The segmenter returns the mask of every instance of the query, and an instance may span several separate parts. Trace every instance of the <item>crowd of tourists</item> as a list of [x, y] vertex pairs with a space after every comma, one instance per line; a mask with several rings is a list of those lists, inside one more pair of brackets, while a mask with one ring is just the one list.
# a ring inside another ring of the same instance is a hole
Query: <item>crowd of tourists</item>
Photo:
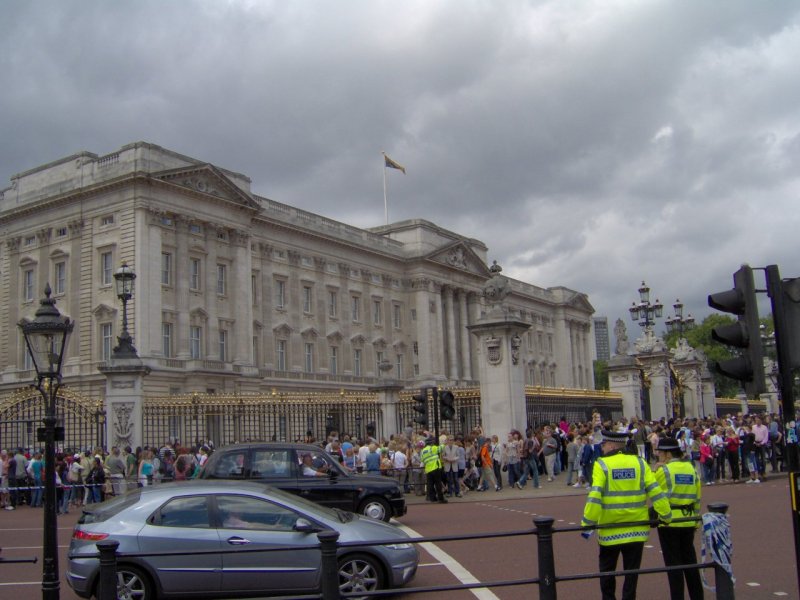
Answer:
[[[431, 431], [415, 431], [410, 427], [384, 440], [369, 436], [362, 440], [343, 432], [331, 431], [325, 440], [316, 440], [310, 431], [301, 441], [324, 447], [346, 470], [396, 478], [408, 494], [427, 495], [428, 500], [437, 501], [436, 491], [429, 488], [425, 464], [426, 446], [436, 446], [442, 470], [443, 498], [509, 488], [521, 489], [530, 484], [537, 488], [553, 484], [590, 488], [594, 461], [600, 456], [601, 429], [628, 433], [629, 444], [647, 462], [655, 462], [658, 440], [667, 437], [676, 438], [685, 457], [696, 467], [706, 485], [725, 482], [761, 483], [767, 475], [767, 466], [772, 471], [782, 470], [785, 443], [797, 440], [795, 427], [785, 429], [776, 415], [730, 415], [720, 418], [647, 421], [636, 419], [603, 420], [596, 411], [589, 420], [579, 421], [560, 420], [535, 427], [499, 433], [484, 432], [479, 426], [466, 433], [442, 430], [437, 440]], [[128, 487], [150, 485], [164, 481], [191, 479], [197, 475], [213, 449], [213, 443], [189, 448], [173, 442], [161, 447], [94, 449], [56, 454], [56, 481], [59, 513], [124, 492]], [[21, 449], [0, 451], [0, 507], [10, 511], [21, 505], [42, 506], [44, 465], [41, 451]]]
[[[146, 447], [137, 449], [112, 447], [109, 452], [100, 447], [83, 451], [56, 453], [55, 472], [55, 482], [57, 493], [57, 510], [59, 514], [67, 514], [71, 508], [78, 508], [85, 504], [100, 502], [110, 496], [122, 494], [132, 487], [152, 485], [161, 481], [184, 480], [192, 478], [199, 472], [212, 450], [208, 444], [188, 449], [170, 442], [159, 448]], [[0, 508], [11, 511], [24, 504], [33, 508], [42, 507], [45, 470], [42, 452], [36, 451], [32, 452], [20, 448], [11, 451], [5, 450], [0, 451]]]

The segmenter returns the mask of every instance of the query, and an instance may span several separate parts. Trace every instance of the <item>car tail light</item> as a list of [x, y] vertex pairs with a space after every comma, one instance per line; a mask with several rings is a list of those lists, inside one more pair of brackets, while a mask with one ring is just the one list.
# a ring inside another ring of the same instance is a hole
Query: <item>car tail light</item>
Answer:
[[92, 542], [101, 541], [109, 537], [109, 534], [105, 533], [97, 533], [87, 532], [76, 528], [73, 532], [72, 539], [82, 541], [87, 541]]

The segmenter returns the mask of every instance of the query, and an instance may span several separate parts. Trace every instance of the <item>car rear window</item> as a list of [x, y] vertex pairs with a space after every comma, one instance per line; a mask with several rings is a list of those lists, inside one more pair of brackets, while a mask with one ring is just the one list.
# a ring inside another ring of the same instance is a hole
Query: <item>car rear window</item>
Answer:
[[116, 515], [120, 512], [138, 503], [142, 494], [137, 488], [129, 492], [99, 504], [93, 504], [89, 505], [83, 509], [83, 514], [79, 519], [78, 523], [83, 524], [98, 523], [103, 522]]

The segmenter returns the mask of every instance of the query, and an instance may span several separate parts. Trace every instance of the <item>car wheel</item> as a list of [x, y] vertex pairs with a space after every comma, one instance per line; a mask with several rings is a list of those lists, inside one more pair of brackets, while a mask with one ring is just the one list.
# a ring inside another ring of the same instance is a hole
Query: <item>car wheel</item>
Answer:
[[[339, 558], [339, 587], [341, 593], [373, 592], [383, 588], [383, 572], [378, 560], [371, 556], [364, 554], [355, 554]], [[368, 596], [350, 598], [350, 600], [365, 600]]]
[[154, 600], [155, 596], [153, 590], [153, 586], [148, 575], [142, 570], [133, 566], [124, 565], [117, 568], [117, 596], [118, 600]]
[[387, 500], [381, 497], [375, 496], [365, 499], [361, 504], [358, 512], [363, 515], [377, 520], [381, 520], [387, 522], [391, 519], [391, 508]]

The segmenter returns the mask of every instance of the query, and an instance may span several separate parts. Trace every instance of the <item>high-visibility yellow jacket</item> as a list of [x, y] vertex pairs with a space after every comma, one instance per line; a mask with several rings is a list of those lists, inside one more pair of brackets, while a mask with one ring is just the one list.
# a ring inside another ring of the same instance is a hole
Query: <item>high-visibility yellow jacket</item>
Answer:
[[[599, 525], [645, 521], [649, 521], [647, 498], [651, 500], [656, 511], [665, 522], [671, 520], [671, 512], [668, 501], [651, 470], [640, 457], [619, 450], [597, 459], [593, 468], [593, 479], [584, 510], [582, 525]], [[646, 542], [649, 534], [649, 525], [602, 528], [597, 530], [599, 544], [606, 546], [634, 542]]]
[[440, 456], [440, 449], [438, 445], [428, 445], [424, 447], [420, 453], [420, 460], [424, 468], [426, 474], [434, 470], [442, 468], [442, 464]]
[[[659, 467], [654, 474], [657, 481], [664, 492], [670, 504], [673, 519], [700, 515], [701, 489], [701, 484], [694, 467], [690, 461], [682, 459], [674, 459]], [[699, 527], [699, 522], [681, 522], [668, 525], [670, 527]]]

